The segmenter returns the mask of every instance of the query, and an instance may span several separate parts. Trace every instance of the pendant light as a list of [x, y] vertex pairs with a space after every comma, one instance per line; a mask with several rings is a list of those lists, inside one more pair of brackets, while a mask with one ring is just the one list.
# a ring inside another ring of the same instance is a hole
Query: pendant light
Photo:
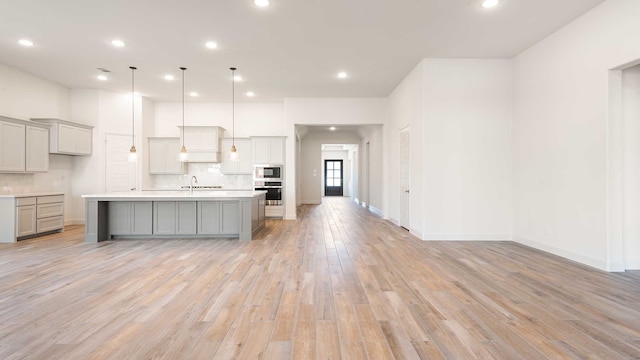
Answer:
[[134, 82], [135, 84], [134, 77], [134, 73], [137, 68], [130, 65], [131, 72], [132, 86], [131, 94], [132, 100], [132, 145], [128, 157], [128, 162], [138, 162], [138, 155], [135, 146], [135, 101]]
[[232, 72], [232, 146], [230, 150], [229, 159], [232, 161], [238, 161], [239, 155], [235, 146], [235, 74], [236, 68], [234, 67], [229, 68]]
[[184, 137], [185, 115], [185, 71], [188, 68], [183, 67], [179, 67], [182, 72], [182, 146], [180, 150], [179, 157], [179, 162], [184, 162], [188, 161], [188, 155], [187, 150], [184, 144]]

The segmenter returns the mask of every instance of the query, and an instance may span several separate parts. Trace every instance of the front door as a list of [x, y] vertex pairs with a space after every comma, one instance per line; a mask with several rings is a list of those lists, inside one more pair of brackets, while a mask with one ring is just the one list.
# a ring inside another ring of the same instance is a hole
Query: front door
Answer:
[[343, 196], [343, 160], [325, 160], [325, 196]]

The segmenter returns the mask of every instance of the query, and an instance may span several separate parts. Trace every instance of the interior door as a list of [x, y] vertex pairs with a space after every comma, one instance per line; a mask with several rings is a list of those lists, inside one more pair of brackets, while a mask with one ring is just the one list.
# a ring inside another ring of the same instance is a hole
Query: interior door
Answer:
[[410, 225], [410, 149], [410, 137], [409, 128], [404, 128], [400, 133], [400, 179], [399, 177], [400, 185], [400, 226], [409, 229]]
[[343, 160], [325, 160], [325, 196], [343, 196], [343, 188], [344, 184], [343, 177]]
[[132, 163], [128, 161], [128, 156], [131, 145], [131, 137], [126, 135], [110, 134], [106, 134], [106, 157], [105, 161], [106, 169], [106, 192], [120, 192], [135, 191], [137, 187], [136, 172], [136, 167], [137, 163]]

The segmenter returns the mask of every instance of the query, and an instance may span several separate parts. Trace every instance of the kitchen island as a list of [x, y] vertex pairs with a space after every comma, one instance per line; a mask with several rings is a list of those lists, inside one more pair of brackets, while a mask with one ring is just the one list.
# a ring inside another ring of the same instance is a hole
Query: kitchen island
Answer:
[[195, 192], [191, 194], [187, 191], [157, 191], [136, 192], [99, 194], [82, 196], [85, 200], [85, 242], [94, 242], [122, 238], [191, 238], [236, 237], [244, 241], [252, 240], [257, 233], [264, 228], [265, 206], [265, 191], [225, 191]]

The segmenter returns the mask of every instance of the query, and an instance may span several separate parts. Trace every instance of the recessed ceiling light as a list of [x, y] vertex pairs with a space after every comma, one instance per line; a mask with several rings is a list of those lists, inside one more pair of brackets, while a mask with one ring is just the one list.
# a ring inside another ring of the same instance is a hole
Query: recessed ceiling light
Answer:
[[246, 96], [250, 97], [254, 97], [255, 96], [254, 92], [250, 91], [248, 91], [247, 93], [246, 91]]
[[498, 5], [500, 1], [501, 0], [483, 0], [481, 6], [484, 8], [492, 8]]
[[124, 47], [125, 45], [125, 43], [123, 41], [116, 39], [115, 40], [111, 40], [113, 41], [111, 42], [113, 46], [118, 47]]
[[174, 76], [170, 74], [166, 74], [164, 77], [164, 79], [170, 81], [174, 80]]
[[234, 81], [241, 81], [243, 80], [241, 76], [239, 75], [235, 75], [233, 78]]
[[105, 75], [99, 75], [98, 74], [97, 79], [103, 81], [105, 81], [109, 78]]
[[218, 46], [219, 45], [215, 42], [211, 41], [207, 42], [206, 42], [205, 46], [210, 49], [216, 49]]
[[339, 72], [337, 75], [338, 78], [343, 79], [347, 78], [347, 76], [348, 76], [346, 72]]
[[255, 5], [259, 7], [268, 7], [270, 5], [270, 1], [268, 0], [254, 0]]
[[27, 47], [33, 47], [34, 45], [33, 41], [26, 39], [21, 39], [17, 42], [21, 45]]
[[329, 130], [334, 131], [336, 130], [336, 127], [330, 127]]
[[194, 91], [195, 92], [191, 92], [188, 94], [192, 97], [198, 97], [199, 95], [198, 93]]

